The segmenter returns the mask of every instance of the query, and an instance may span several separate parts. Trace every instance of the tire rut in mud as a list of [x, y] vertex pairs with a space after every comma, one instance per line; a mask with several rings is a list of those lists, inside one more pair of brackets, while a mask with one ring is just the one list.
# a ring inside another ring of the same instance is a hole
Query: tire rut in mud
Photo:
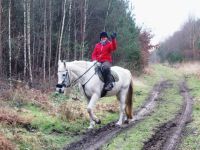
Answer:
[[135, 112], [135, 119], [131, 122], [128, 124], [126, 124], [121, 127], [115, 125], [116, 122], [112, 122], [98, 129], [94, 129], [85, 133], [85, 135], [78, 141], [72, 143], [68, 145], [63, 148], [65, 150], [83, 150], [85, 149], [90, 150], [98, 149], [103, 145], [113, 138], [113, 137], [122, 132], [128, 129], [133, 127], [145, 117], [145, 116], [150, 115], [156, 106], [157, 101], [159, 100], [159, 96], [160, 94], [163, 90], [172, 86], [171, 82], [167, 81], [163, 81], [158, 84], [156, 84], [150, 93], [148, 98], [147, 99], [145, 104]]
[[180, 84], [180, 93], [182, 96], [184, 101], [181, 109], [175, 118], [160, 126], [152, 137], [146, 142], [144, 144], [143, 150], [172, 150], [177, 149], [178, 144], [180, 143], [181, 137], [183, 133], [184, 129], [186, 125], [191, 119], [192, 112], [193, 100], [188, 91], [189, 91], [185, 82], [184, 82]]

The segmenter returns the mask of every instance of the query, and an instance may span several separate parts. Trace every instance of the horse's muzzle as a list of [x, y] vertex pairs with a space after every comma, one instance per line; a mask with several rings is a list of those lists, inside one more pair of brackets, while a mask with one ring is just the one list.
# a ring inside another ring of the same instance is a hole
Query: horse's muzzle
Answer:
[[60, 93], [64, 93], [64, 88], [67, 86], [63, 84], [57, 84], [56, 87], [56, 92]]
[[57, 83], [56, 88], [62, 88], [64, 86], [62, 84], [58, 84]]

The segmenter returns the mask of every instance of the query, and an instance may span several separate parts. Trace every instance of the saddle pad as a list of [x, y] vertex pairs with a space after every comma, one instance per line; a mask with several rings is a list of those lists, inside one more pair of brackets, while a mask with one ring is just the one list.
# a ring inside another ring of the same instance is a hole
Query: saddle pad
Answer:
[[114, 82], [118, 82], [119, 80], [119, 78], [116, 72], [112, 70], [111, 69], [111, 74], [114, 80]]
[[[104, 78], [100, 67], [99, 66], [95, 68], [96, 72], [98, 75], [101, 81], [104, 82]], [[111, 73], [113, 80], [113, 82], [118, 82], [119, 80], [119, 78], [116, 72], [112, 70], [111, 69]]]

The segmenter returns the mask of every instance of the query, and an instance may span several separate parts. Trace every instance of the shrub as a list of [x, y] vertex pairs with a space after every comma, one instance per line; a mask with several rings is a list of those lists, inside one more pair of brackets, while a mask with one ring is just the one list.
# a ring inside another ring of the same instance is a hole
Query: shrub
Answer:
[[167, 55], [167, 60], [171, 63], [182, 62], [183, 61], [183, 57], [180, 53], [176, 52], [172, 52]]

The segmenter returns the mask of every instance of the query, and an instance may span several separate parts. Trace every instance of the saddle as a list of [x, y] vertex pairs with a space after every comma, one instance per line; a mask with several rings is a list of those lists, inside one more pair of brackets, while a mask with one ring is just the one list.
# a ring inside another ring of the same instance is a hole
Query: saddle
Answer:
[[[103, 75], [103, 71], [101, 67], [101, 65], [97, 65], [95, 68], [95, 71], [99, 77], [101, 81], [105, 83], [105, 79]], [[116, 72], [112, 70], [111, 69], [112, 82], [118, 82], [119, 80], [119, 78]]]
[[[97, 75], [98, 75], [100, 80], [105, 84], [105, 77], [103, 75], [103, 71], [101, 65], [97, 65], [95, 68], [95, 71]], [[113, 82], [118, 82], [119, 80], [119, 78], [116, 72], [112, 70], [111, 71], [111, 78], [112, 76], [111, 81], [111, 82], [115, 83]], [[101, 97], [104, 97], [106, 95], [107, 91], [103, 88], [101, 93]]]

